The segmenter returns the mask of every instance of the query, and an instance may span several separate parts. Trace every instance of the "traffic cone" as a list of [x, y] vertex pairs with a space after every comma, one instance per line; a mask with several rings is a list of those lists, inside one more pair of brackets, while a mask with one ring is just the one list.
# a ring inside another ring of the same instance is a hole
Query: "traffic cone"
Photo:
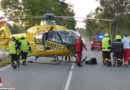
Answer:
[[0, 78], [0, 88], [4, 86], [3, 85], [1, 77]]

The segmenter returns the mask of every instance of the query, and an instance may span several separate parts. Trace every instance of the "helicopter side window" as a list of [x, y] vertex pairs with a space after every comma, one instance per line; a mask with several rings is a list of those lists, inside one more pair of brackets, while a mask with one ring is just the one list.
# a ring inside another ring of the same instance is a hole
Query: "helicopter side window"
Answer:
[[59, 36], [56, 32], [52, 31], [51, 30], [48, 34], [48, 41], [57, 42], [55, 43], [60, 43], [61, 45], [62, 42]]
[[35, 35], [35, 40], [36, 44], [42, 44], [43, 43], [42, 40], [42, 34], [39, 34]]

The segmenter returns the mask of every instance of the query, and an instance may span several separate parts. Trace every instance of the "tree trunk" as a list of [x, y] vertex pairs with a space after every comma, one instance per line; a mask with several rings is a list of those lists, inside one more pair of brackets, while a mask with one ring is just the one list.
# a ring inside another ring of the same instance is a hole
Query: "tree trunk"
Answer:
[[115, 34], [117, 35], [119, 32], [119, 23], [117, 19], [116, 22], [116, 30]]

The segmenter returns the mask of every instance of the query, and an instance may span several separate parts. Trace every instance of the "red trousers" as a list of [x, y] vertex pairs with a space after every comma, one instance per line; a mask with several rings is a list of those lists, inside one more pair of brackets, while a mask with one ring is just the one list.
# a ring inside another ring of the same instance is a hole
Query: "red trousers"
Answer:
[[124, 62], [124, 65], [128, 66], [130, 53], [130, 49], [123, 49]]
[[105, 57], [103, 51], [102, 54], [103, 61], [104, 65], [106, 62], [105, 61]]
[[82, 58], [82, 52], [79, 52], [78, 55], [77, 59], [77, 63], [80, 63]]

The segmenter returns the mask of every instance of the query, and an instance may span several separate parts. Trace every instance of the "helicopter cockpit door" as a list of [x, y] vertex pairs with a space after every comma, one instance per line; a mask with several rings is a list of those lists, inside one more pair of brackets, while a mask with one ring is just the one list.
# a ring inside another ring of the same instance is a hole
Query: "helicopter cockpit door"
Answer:
[[57, 32], [53, 31], [49, 31], [46, 35], [46, 39], [45, 37], [46, 41], [45, 49], [48, 50], [57, 50], [64, 45], [60, 45], [62, 44], [62, 41], [60, 37]]
[[46, 46], [47, 34], [49, 33], [44, 33], [42, 38], [44, 47], [45, 52], [46, 50]]

